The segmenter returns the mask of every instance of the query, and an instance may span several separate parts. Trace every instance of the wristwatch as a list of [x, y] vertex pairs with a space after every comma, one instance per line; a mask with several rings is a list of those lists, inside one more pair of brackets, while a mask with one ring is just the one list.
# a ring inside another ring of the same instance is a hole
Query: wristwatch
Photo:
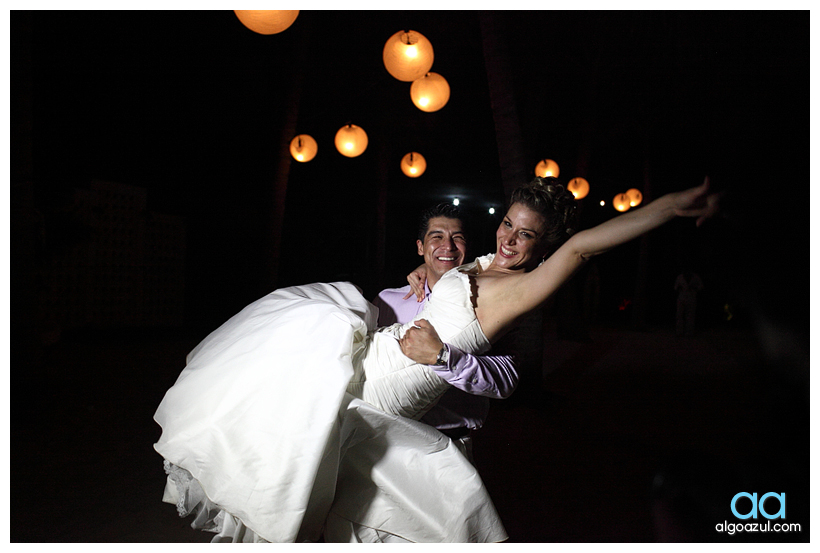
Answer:
[[446, 345], [443, 345], [441, 349], [438, 354], [436, 361], [434, 364], [436, 366], [443, 366], [448, 364], [449, 358], [449, 350]]

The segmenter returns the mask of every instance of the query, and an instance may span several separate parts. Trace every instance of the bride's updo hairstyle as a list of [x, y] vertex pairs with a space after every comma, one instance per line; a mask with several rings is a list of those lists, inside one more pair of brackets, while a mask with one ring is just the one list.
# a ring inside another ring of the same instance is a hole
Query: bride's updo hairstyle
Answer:
[[570, 191], [554, 177], [535, 177], [530, 183], [520, 186], [513, 191], [509, 204], [510, 208], [516, 202], [542, 215], [546, 219], [545, 231], [541, 238], [549, 253], [555, 252], [577, 229], [579, 218], [579, 211], [577, 202]]

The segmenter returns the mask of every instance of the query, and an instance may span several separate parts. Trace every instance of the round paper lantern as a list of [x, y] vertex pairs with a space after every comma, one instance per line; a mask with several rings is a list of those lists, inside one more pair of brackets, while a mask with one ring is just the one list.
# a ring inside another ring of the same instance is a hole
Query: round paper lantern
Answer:
[[259, 34], [268, 35], [280, 33], [290, 27], [299, 14], [299, 10], [234, 10], [237, 17], [247, 28]]
[[613, 202], [613, 206], [616, 210], [620, 212], [624, 212], [630, 209], [630, 200], [628, 194], [623, 193], [615, 196]]
[[318, 146], [315, 140], [311, 136], [304, 134], [295, 136], [290, 145], [290, 152], [294, 159], [300, 162], [307, 162], [313, 159], [317, 155]]
[[432, 67], [434, 58], [433, 47], [429, 40], [417, 31], [410, 30], [397, 32], [388, 39], [383, 50], [383, 59], [385, 67], [392, 76], [400, 81], [409, 82], [415, 81], [425, 75]]
[[630, 201], [630, 206], [633, 207], [638, 206], [642, 201], [642, 193], [637, 189], [633, 188], [628, 190], [625, 194], [629, 197]]
[[401, 161], [401, 170], [407, 177], [416, 178], [420, 176], [425, 172], [427, 164], [425, 158], [420, 154], [416, 152], [410, 152], [403, 157]]
[[450, 95], [450, 87], [444, 77], [437, 73], [432, 72], [428, 72], [422, 78], [413, 81], [410, 90], [411, 99], [416, 107], [425, 112], [435, 112], [442, 108], [448, 102]]
[[536, 165], [535, 172], [536, 176], [543, 177], [551, 176], [552, 177], [558, 177], [560, 171], [558, 164], [554, 161], [550, 159], [543, 159]]
[[349, 124], [339, 129], [335, 137], [335, 145], [338, 151], [343, 155], [347, 157], [356, 157], [362, 154], [365, 150], [368, 144], [368, 138], [366, 133], [360, 126]]
[[573, 194], [576, 200], [582, 199], [588, 195], [589, 191], [589, 183], [583, 177], [577, 177], [571, 180], [570, 180], [567, 186], [568, 190]]

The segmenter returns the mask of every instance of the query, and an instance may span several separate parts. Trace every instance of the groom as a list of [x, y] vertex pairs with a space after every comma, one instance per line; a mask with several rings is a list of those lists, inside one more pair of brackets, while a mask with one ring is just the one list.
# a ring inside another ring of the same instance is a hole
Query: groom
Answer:
[[[518, 360], [512, 353], [516, 347], [504, 344], [506, 337], [493, 346], [509, 354], [497, 356], [474, 356], [451, 345], [442, 343], [434, 328], [425, 321], [419, 321], [418, 328], [410, 328], [400, 342], [403, 353], [418, 363], [429, 364], [435, 372], [452, 386], [420, 421], [435, 427], [453, 440], [454, 445], [472, 462], [470, 432], [482, 426], [489, 412], [489, 398], [507, 398], [515, 389], [520, 379], [516, 367]], [[467, 245], [462, 221], [458, 209], [449, 204], [440, 204], [424, 212], [420, 220], [417, 244], [418, 254], [423, 257], [427, 273], [425, 301], [419, 302], [408, 286], [383, 290], [373, 302], [379, 309], [379, 326], [408, 322], [415, 319], [424, 307], [431, 290], [446, 271], [463, 264]], [[362, 525], [353, 519], [343, 518], [331, 511], [325, 529], [327, 541], [374, 542], [407, 542], [405, 539], [381, 529]]]
[[[421, 420], [450, 437], [472, 463], [470, 432], [482, 426], [489, 412], [489, 398], [503, 399], [513, 393], [519, 381], [515, 355], [483, 356], [471, 355], [449, 344], [442, 343], [434, 328], [425, 321], [420, 321], [417, 328], [410, 328], [401, 343], [403, 353], [417, 363], [427, 364], [443, 379], [453, 386]], [[409, 285], [401, 288], [383, 290], [373, 302], [379, 309], [378, 326], [410, 322], [421, 312], [432, 289], [445, 272], [464, 263], [467, 243], [459, 210], [451, 204], [443, 203], [426, 210], [420, 220], [417, 244], [418, 254], [423, 257], [427, 272], [424, 301], [418, 302]], [[506, 353], [513, 353], [508, 346]]]

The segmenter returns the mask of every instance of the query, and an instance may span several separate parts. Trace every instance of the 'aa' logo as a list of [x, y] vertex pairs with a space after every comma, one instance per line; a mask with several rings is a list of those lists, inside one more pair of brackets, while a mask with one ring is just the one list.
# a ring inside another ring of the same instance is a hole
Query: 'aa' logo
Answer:
[[[757, 493], [751, 494], [742, 492], [735, 495], [731, 502], [731, 509], [734, 516], [740, 519], [758, 518], [758, 512], [768, 519], [786, 518], [786, 493], [777, 494], [772, 492], [764, 494], [758, 502]], [[736, 503], [739, 497], [745, 497], [750, 499], [752, 504], [752, 508], [750, 512], [746, 514], [739, 514], [736, 507]], [[770, 514], [764, 509], [766, 501], [770, 498], [777, 498], [779, 502], [779, 510], [774, 514]]]

